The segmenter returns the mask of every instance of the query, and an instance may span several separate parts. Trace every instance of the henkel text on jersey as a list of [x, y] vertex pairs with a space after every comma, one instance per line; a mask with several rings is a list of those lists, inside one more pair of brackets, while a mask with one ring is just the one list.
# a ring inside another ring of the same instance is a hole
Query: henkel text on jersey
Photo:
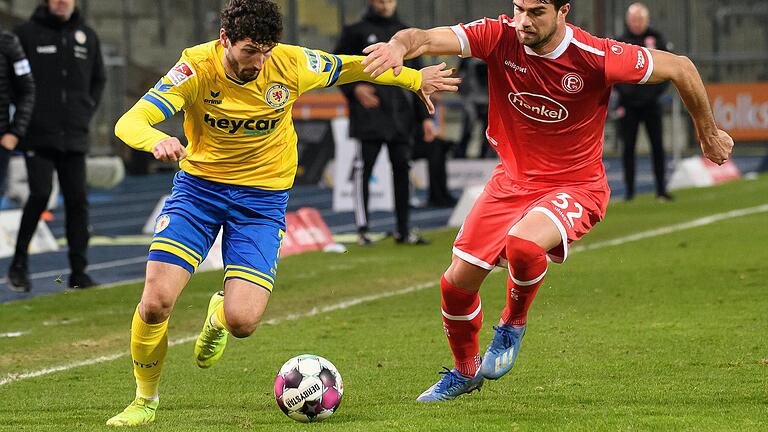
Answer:
[[488, 138], [499, 154], [506, 173], [514, 181], [553, 183], [605, 183], [605, 172], [602, 162], [603, 135], [611, 86], [617, 82], [643, 83], [649, 79], [653, 69], [652, 57], [648, 49], [592, 36], [578, 27], [567, 25], [564, 39], [552, 52], [540, 55], [518, 41], [513, 19], [503, 15], [496, 19], [485, 19], [453, 27], [462, 45], [462, 55], [477, 57], [487, 62], [489, 71], [489, 121]]

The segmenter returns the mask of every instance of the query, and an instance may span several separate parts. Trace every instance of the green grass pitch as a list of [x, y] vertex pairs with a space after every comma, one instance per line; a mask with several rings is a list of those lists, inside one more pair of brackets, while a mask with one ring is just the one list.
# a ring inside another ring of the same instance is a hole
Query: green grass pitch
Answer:
[[[499, 381], [486, 383], [483, 390], [448, 403], [418, 404], [414, 397], [437, 380], [437, 370], [453, 364], [440, 322], [438, 278], [449, 262], [453, 229], [428, 233], [432, 246], [398, 248], [388, 240], [369, 248], [352, 247], [347, 254], [310, 254], [284, 259], [265, 323], [247, 340], [231, 340], [223, 359], [209, 371], [195, 368], [190, 338], [198, 333], [209, 296], [220, 287], [221, 272], [198, 274], [182, 295], [171, 318], [169, 339], [180, 342], [169, 348], [161, 384], [161, 397], [156, 424], [140, 430], [157, 431], [654, 431], [768, 431], [768, 246], [768, 176], [752, 181], [740, 181], [713, 188], [678, 192], [676, 202], [661, 204], [649, 197], [611, 205], [606, 220], [585, 238], [563, 266], [553, 265], [530, 313], [528, 331], [515, 369]], [[142, 286], [131, 284], [104, 289], [70, 292], [0, 305], [0, 333], [22, 332], [21, 337], [0, 337], [0, 431], [98, 431], [133, 398], [134, 386], [128, 348], [131, 316]], [[273, 401], [272, 380], [285, 360], [302, 352], [324, 355], [338, 367], [346, 388], [341, 409], [325, 423], [298, 424], [284, 416]], [[495, 272], [482, 289], [485, 319], [480, 346], [484, 351], [504, 303], [505, 273]], [[683, 230], [681, 224], [713, 215], [764, 206], [744, 216], [730, 215]], [[607, 241], [664, 227], [676, 227], [667, 233], [608, 246]], [[23, 375], [58, 367], [65, 369], [36, 376]], [[89, 364], [103, 355], [111, 359]]]

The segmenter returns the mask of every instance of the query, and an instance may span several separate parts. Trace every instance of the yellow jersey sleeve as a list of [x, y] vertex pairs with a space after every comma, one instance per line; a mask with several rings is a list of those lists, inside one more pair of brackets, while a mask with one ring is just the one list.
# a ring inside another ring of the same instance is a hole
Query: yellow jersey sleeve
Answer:
[[363, 71], [365, 67], [362, 63], [364, 56], [334, 55], [322, 51], [305, 48], [300, 48], [301, 52], [298, 55], [298, 80], [299, 94], [315, 89], [335, 86], [353, 82], [364, 81], [378, 84], [398, 86], [416, 92], [421, 88], [422, 80], [421, 72], [410, 68], [404, 68], [398, 77], [390, 70], [374, 79], [367, 73]]
[[199, 90], [199, 76], [192, 61], [183, 55], [177, 64], [163, 77], [127, 112], [120, 118], [115, 127], [115, 134], [128, 145], [138, 150], [151, 152], [153, 147], [160, 141], [169, 137], [168, 135], [153, 127], [153, 126], [174, 115], [192, 104], [197, 97]]

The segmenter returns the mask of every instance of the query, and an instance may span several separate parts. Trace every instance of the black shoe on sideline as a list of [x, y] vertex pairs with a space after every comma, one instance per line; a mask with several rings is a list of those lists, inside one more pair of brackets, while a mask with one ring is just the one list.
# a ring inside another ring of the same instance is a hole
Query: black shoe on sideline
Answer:
[[357, 240], [357, 244], [361, 246], [371, 246], [374, 242], [368, 237], [366, 233], [359, 233], [358, 236]]
[[69, 282], [68, 287], [75, 289], [84, 289], [93, 287], [99, 285], [99, 284], [92, 279], [88, 274], [84, 273], [72, 273], [69, 278]]
[[668, 193], [666, 192], [657, 195], [657, 200], [661, 202], [670, 202], [674, 200], [674, 197]]
[[31, 286], [27, 271], [24, 266], [17, 265], [13, 265], [8, 269], [7, 280], [8, 288], [12, 291], [20, 293], [30, 292]]
[[407, 245], [427, 245], [431, 243], [416, 232], [411, 232], [406, 236], [402, 236], [398, 234], [394, 234], [394, 239], [396, 244]]

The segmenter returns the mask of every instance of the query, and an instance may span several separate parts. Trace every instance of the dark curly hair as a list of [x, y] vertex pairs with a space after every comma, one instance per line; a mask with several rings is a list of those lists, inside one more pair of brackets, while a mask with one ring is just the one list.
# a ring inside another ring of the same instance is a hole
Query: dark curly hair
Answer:
[[227, 36], [233, 44], [241, 40], [250, 39], [256, 44], [272, 46], [279, 42], [283, 31], [282, 16], [278, 5], [269, 0], [230, 0], [221, 12], [221, 26]]

